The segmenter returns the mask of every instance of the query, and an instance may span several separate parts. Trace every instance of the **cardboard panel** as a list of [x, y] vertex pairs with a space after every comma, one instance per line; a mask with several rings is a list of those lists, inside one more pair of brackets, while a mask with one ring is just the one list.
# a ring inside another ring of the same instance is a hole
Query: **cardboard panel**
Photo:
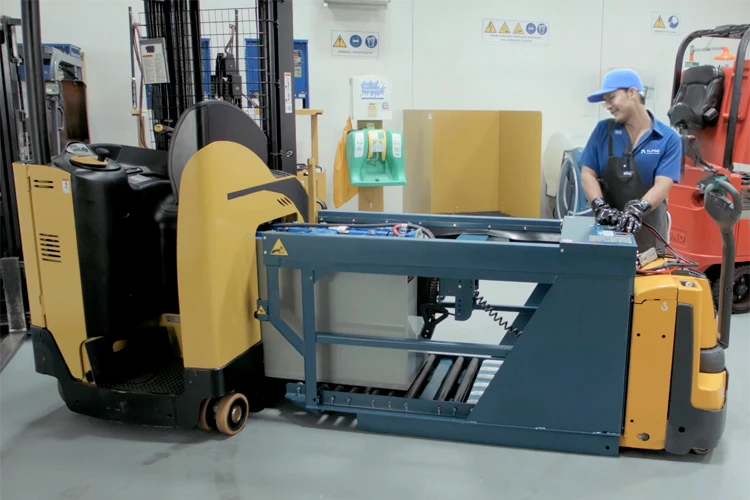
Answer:
[[409, 213], [492, 213], [503, 212], [513, 216], [538, 218], [540, 214], [541, 180], [541, 133], [542, 117], [540, 112], [514, 111], [443, 111], [404, 110], [405, 159], [408, 183], [403, 189], [403, 211]]
[[433, 122], [431, 112], [422, 110], [405, 110], [403, 114], [404, 128], [404, 154], [407, 183], [403, 188], [403, 213], [430, 213], [431, 207], [431, 197], [433, 169]]
[[497, 184], [499, 194], [496, 209], [512, 216], [534, 218], [540, 217], [542, 137], [542, 112], [512, 111], [500, 111], [499, 116], [499, 164]]
[[491, 211], [496, 210], [498, 191], [498, 170], [499, 160], [498, 137], [500, 129], [500, 115], [494, 111], [440, 111], [433, 113], [434, 146], [431, 213], [459, 213]]

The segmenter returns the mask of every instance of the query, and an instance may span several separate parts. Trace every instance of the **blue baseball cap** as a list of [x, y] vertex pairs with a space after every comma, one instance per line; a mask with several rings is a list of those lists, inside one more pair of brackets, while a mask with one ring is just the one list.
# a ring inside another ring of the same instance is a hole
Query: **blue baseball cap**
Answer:
[[607, 73], [604, 77], [601, 90], [588, 96], [588, 101], [592, 103], [601, 102], [604, 100], [604, 95], [619, 89], [637, 88], [638, 92], [643, 92], [643, 87], [642, 82], [639, 76], [635, 71], [628, 69], [616, 69]]

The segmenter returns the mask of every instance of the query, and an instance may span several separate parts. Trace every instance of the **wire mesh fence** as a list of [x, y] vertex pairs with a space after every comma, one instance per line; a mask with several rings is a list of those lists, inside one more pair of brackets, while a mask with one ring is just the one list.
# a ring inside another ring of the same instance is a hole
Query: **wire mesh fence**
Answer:
[[[245, 111], [268, 135], [269, 99], [268, 57], [261, 34], [266, 21], [259, 19], [257, 7], [221, 9], [204, 9], [199, 11], [198, 24], [200, 47], [196, 51], [191, 43], [194, 23], [186, 11], [180, 10], [178, 3], [147, 1], [145, 10], [131, 19], [133, 53], [135, 78], [133, 88], [133, 114], [139, 118], [139, 141], [143, 147], [166, 149], [168, 145], [167, 134], [154, 132], [163, 126], [166, 131], [175, 126], [181, 114], [198, 100], [220, 99], [233, 104]], [[149, 85], [144, 83], [144, 55], [140, 41], [163, 39], [169, 82]]]

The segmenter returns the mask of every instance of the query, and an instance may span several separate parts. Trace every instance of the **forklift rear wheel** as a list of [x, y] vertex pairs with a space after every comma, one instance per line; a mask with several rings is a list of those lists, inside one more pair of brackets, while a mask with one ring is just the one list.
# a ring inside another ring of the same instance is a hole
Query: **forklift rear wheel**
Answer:
[[750, 311], [750, 264], [743, 264], [736, 267], [734, 275], [733, 296], [733, 312], [736, 314], [746, 313]]
[[699, 455], [706, 455], [710, 453], [712, 451], [709, 449], [697, 448], [693, 448], [692, 451], [694, 454]]
[[[750, 312], [750, 264], [741, 264], [736, 266], [733, 278], [732, 314], [742, 314]], [[718, 307], [719, 294], [720, 290], [720, 282], [718, 276], [712, 283], [712, 291], [715, 305]]]
[[240, 393], [231, 393], [221, 398], [216, 407], [215, 419], [217, 428], [219, 432], [229, 435], [234, 435], [240, 432], [244, 427], [247, 421], [249, 409], [249, 403], [246, 397]]

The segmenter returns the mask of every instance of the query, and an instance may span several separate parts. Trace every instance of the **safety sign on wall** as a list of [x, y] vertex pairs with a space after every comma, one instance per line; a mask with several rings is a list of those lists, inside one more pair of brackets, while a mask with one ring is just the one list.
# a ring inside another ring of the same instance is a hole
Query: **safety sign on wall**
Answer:
[[548, 45], [549, 41], [549, 29], [550, 25], [548, 22], [498, 19], [484, 19], [482, 24], [483, 38], [484, 42], [499, 43], [507, 43], [541, 45]]
[[681, 20], [679, 14], [666, 12], [652, 12], [651, 21], [652, 33], [657, 34], [680, 34], [680, 26]]
[[380, 41], [379, 34], [376, 32], [331, 31], [331, 45], [332, 55], [337, 56], [360, 57], [379, 58]]

